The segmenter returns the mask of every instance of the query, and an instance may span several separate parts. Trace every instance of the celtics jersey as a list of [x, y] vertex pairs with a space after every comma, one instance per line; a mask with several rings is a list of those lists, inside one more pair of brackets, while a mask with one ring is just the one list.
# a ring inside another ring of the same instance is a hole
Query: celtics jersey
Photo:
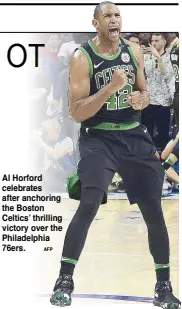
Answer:
[[99, 124], [104, 122], [115, 123], [131, 123], [140, 120], [140, 111], [136, 111], [131, 108], [128, 103], [127, 98], [128, 94], [136, 90], [136, 83], [137, 63], [132, 51], [129, 46], [124, 39], [120, 39], [119, 48], [115, 55], [111, 56], [106, 56], [97, 52], [91, 40], [84, 44], [79, 48], [87, 57], [90, 68], [90, 91], [89, 96], [93, 95], [108, 84], [109, 84], [112, 78], [112, 74], [118, 69], [125, 70], [128, 78], [128, 83], [126, 86], [109, 97], [105, 103], [101, 108], [95, 115], [88, 119], [82, 122], [82, 126], [87, 127], [92, 127]]
[[175, 78], [175, 93], [179, 93], [179, 47], [178, 45], [174, 45], [172, 49], [170, 54], [171, 62], [173, 67]]

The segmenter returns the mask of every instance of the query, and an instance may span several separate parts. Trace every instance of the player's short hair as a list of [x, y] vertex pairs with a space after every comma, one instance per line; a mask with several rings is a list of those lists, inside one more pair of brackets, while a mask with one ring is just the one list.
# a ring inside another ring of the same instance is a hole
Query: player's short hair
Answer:
[[110, 4], [114, 4], [115, 5], [113, 2], [109, 1], [104, 1], [100, 3], [95, 7], [94, 12], [94, 16], [93, 14], [94, 18], [97, 18], [98, 12], [99, 14], [101, 10], [104, 5]]

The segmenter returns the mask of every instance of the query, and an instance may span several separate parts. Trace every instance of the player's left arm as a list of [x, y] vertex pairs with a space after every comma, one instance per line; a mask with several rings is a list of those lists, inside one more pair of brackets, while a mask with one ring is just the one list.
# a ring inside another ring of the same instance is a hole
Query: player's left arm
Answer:
[[136, 59], [138, 65], [136, 77], [136, 91], [132, 92], [128, 97], [128, 102], [132, 107], [133, 109], [137, 110], [141, 110], [148, 106], [150, 101], [149, 96], [149, 94], [146, 87], [146, 82], [144, 72], [144, 59], [143, 54], [140, 48], [135, 44], [131, 42], [129, 44]]

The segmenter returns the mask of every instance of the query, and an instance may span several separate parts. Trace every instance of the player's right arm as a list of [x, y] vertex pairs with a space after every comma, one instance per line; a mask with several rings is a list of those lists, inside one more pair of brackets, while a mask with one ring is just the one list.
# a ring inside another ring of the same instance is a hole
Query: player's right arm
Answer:
[[70, 73], [69, 96], [70, 112], [73, 119], [77, 122], [81, 122], [95, 115], [100, 109], [111, 95], [117, 91], [123, 88], [127, 83], [127, 77], [124, 71], [122, 70], [115, 71], [112, 78], [112, 81], [107, 85], [101, 89], [95, 94], [91, 96], [89, 96], [90, 91], [90, 87], [89, 64], [86, 56], [79, 49], [74, 55], [71, 61], [70, 68]]

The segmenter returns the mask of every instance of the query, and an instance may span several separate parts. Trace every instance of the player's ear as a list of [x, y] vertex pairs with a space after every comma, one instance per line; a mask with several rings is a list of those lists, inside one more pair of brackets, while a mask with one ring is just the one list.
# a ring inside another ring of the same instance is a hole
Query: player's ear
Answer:
[[167, 41], [165, 37], [163, 37], [164, 46], [165, 44], [166, 46]]
[[95, 17], [92, 21], [92, 24], [96, 30], [98, 30], [99, 24], [98, 20], [95, 19]]

